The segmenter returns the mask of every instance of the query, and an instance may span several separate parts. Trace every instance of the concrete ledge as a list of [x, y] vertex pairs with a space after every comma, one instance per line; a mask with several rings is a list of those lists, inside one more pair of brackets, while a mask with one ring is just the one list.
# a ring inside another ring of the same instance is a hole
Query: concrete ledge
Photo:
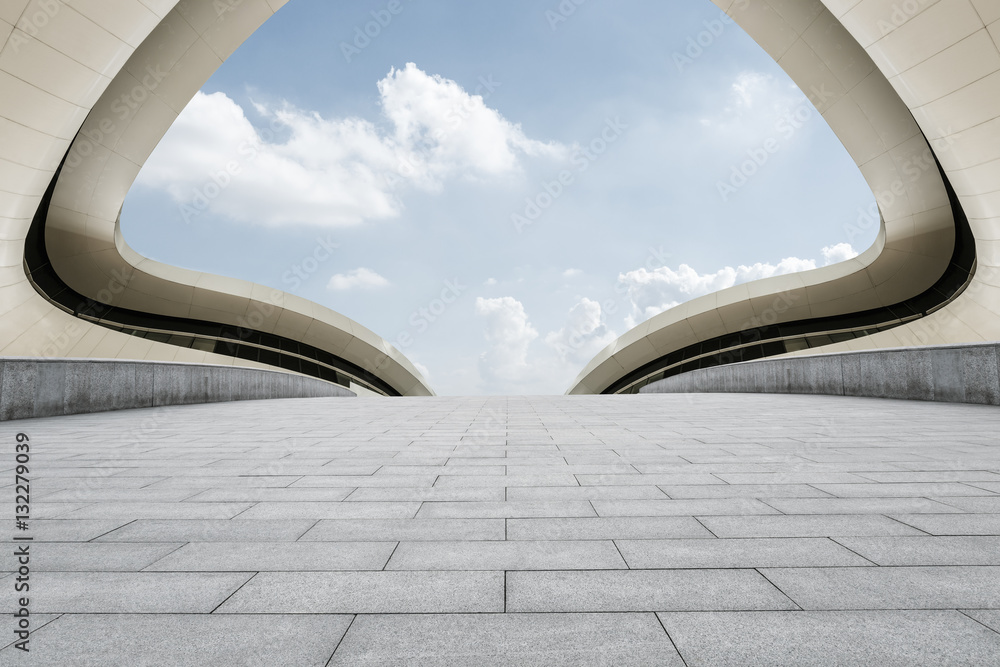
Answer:
[[723, 392], [821, 394], [1000, 405], [1000, 343], [886, 349], [844, 353], [776, 358], [703, 369], [660, 380], [641, 389], [639, 393], [712, 393]]
[[274, 371], [214, 365], [119, 360], [21, 358], [0, 358], [0, 421], [18, 419], [98, 412], [135, 408], [245, 400], [341, 396], [354, 397], [354, 393], [345, 388], [313, 378]]

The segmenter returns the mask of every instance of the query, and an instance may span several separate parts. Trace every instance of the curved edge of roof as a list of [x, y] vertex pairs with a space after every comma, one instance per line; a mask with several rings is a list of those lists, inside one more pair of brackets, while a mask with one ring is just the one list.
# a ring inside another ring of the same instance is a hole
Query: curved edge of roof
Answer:
[[[1000, 236], [987, 180], [998, 176], [990, 162], [1000, 156], [1000, 146], [977, 128], [984, 121], [1000, 116], [988, 94], [981, 89], [975, 102], [984, 107], [977, 113], [956, 113], [948, 98], [965, 90], [964, 105], [974, 102], [953, 73], [976, 65], [967, 86], [990, 72], [1000, 72], [1000, 59], [983, 17], [968, 13], [955, 17], [923, 7], [898, 26], [880, 15], [874, 3], [715, 0], [795, 81], [838, 136], [877, 198], [880, 229], [876, 243], [857, 258], [840, 264], [743, 284], [681, 304], [635, 327], [596, 355], [574, 381], [567, 394], [631, 392], [650, 380], [699, 368], [771, 356], [993, 340], [1000, 336], [996, 241]], [[949, 35], [949, 43], [926, 39], [931, 31]], [[955, 24], [941, 31], [942, 21]]]
[[[114, 0], [115, 6], [96, 11], [60, 5], [64, 21], [51, 20], [22, 39], [15, 28], [5, 45], [20, 55], [7, 61], [15, 79], [4, 84], [24, 107], [0, 119], [14, 125], [0, 130], [6, 141], [3, 159], [24, 168], [25, 187], [0, 208], [5, 272], [16, 266], [23, 273], [1, 283], [0, 292], [0, 353], [27, 356], [64, 356], [181, 361], [276, 369], [352, 384], [387, 395], [434, 395], [423, 376], [404, 355], [365, 327], [327, 308], [288, 293], [244, 281], [180, 269], [142, 257], [124, 242], [118, 224], [123, 201], [143, 163], [183, 108], [217, 68], [285, 2], [280, 0], [243, 0], [217, 12], [211, 3], [168, 3], [158, 12], [134, 0]], [[66, 40], [80, 17], [104, 28], [85, 39]], [[21, 260], [14, 263], [10, 249], [20, 250]]]

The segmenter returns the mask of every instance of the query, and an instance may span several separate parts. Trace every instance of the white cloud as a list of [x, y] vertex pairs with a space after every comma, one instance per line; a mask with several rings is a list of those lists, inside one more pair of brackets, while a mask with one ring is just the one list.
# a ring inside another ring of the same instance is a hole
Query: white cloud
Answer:
[[332, 276], [327, 286], [330, 290], [344, 291], [356, 288], [367, 289], [385, 287], [390, 284], [387, 279], [372, 270], [361, 267], [344, 274], [337, 274]]
[[423, 377], [424, 379], [429, 381], [431, 378], [429, 370], [425, 365], [413, 359], [412, 356], [408, 356], [409, 360], [416, 369]]
[[562, 274], [563, 277], [568, 278], [572, 278], [583, 274], [582, 270], [574, 268], [570, 268], [565, 270]]
[[849, 243], [840, 243], [832, 246], [824, 247], [821, 251], [824, 261], [824, 266], [846, 261], [855, 257], [859, 254]]
[[800, 118], [808, 111], [811, 118], [814, 110], [800, 89], [786, 81], [780, 81], [772, 75], [746, 70], [738, 75], [730, 88], [729, 103], [714, 116], [700, 119], [701, 126], [713, 129], [713, 134], [721, 141], [743, 147], [758, 146], [768, 139], [782, 137], [782, 120], [795, 119], [798, 112]]
[[286, 103], [278, 109], [254, 103], [255, 110], [270, 124], [268, 128], [257, 130], [237, 103], [222, 93], [196, 94], [142, 169], [137, 182], [169, 192], [189, 222], [205, 210], [241, 222], [275, 225], [290, 224], [341, 226], [398, 216], [403, 206], [399, 196], [409, 187], [438, 192], [450, 178], [486, 179], [518, 173], [524, 156], [561, 160], [569, 158], [570, 147], [529, 139], [518, 125], [507, 121], [478, 95], [471, 95], [454, 81], [428, 74], [409, 62], [403, 69], [394, 69], [377, 84], [386, 128], [360, 118], [326, 119], [316, 112], [298, 109]]
[[596, 301], [583, 297], [569, 312], [565, 326], [558, 331], [551, 332], [545, 336], [545, 341], [563, 363], [575, 367], [579, 367], [586, 363], [598, 352], [616, 339], [618, 335], [613, 331], [609, 330], [602, 315], [601, 305]]
[[[675, 270], [668, 267], [658, 268], [652, 271], [642, 268], [619, 275], [619, 283], [625, 286], [632, 311], [626, 318], [626, 326], [630, 328], [645, 320], [691, 299], [731, 287], [738, 284], [779, 275], [815, 269], [817, 265], [815, 260], [788, 257], [775, 265], [759, 262], [749, 266], [725, 267], [713, 273], [701, 274], [688, 265], [682, 264]], [[858, 254], [848, 243], [840, 243], [820, 250], [826, 265], [851, 258]]]
[[487, 279], [484, 283], [485, 286], [494, 286], [498, 284], [498, 282], [494, 277], [493, 279], [492, 277]]
[[486, 319], [485, 338], [489, 348], [479, 357], [480, 376], [487, 382], [512, 381], [522, 378], [528, 367], [527, 358], [529, 345], [538, 336], [538, 332], [531, 324], [521, 302], [511, 297], [505, 297], [486, 299], [477, 296], [475, 307], [476, 314]]

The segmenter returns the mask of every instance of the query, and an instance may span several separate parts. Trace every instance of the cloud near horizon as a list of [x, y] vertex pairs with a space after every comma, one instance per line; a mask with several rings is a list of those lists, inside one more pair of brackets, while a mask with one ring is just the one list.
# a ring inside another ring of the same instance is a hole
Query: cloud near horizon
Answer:
[[[626, 318], [626, 327], [631, 328], [654, 316], [689, 300], [725, 289], [735, 285], [774, 276], [810, 270], [817, 268], [816, 260], [789, 257], [782, 260], [775, 265], [759, 262], [749, 266], [741, 265], [735, 268], [727, 266], [713, 273], [701, 274], [687, 264], [680, 264], [676, 270], [666, 267], [649, 270], [642, 268], [619, 275], [619, 283], [625, 286], [632, 311]], [[859, 254], [847, 243], [841, 243], [822, 248], [820, 252], [824, 260], [824, 266], [851, 259]]]

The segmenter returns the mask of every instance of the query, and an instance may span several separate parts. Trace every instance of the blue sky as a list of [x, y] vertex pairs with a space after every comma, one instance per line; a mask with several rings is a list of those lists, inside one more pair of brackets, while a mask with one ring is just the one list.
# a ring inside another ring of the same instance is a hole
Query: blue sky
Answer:
[[632, 0], [465, 2], [291, 0], [226, 62], [190, 104], [151, 156], [124, 204], [122, 233], [136, 251], [160, 261], [261, 283], [303, 296], [351, 317], [397, 346], [424, 371], [438, 394], [561, 394], [593, 354], [637, 323], [679, 302], [746, 280], [832, 263], [868, 247], [878, 231], [875, 225], [858, 234], [856, 220], [875, 200], [845, 150], [805, 96], [761, 49], [708, 0], [674, 3]]

